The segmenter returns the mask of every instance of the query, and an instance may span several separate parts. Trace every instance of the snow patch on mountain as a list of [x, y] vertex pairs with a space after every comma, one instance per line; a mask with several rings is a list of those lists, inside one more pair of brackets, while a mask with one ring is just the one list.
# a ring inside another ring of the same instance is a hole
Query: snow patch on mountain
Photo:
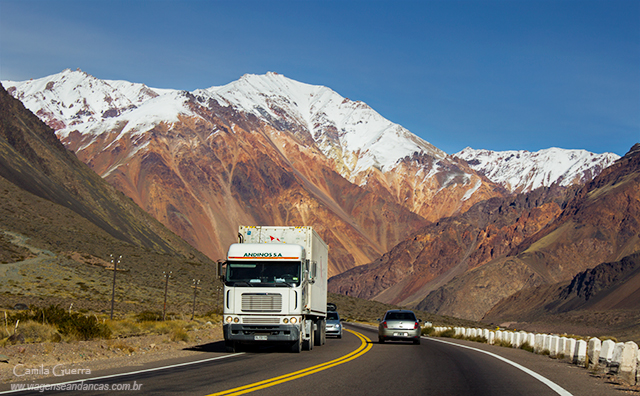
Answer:
[[551, 148], [533, 152], [523, 150], [515, 151], [506, 151], [476, 150], [468, 147], [453, 155], [466, 161], [475, 170], [483, 174], [492, 181], [503, 186], [512, 192], [526, 192], [544, 186], [550, 186], [556, 183], [562, 186], [568, 186], [578, 182], [584, 182], [589, 180], [599, 173], [603, 169], [612, 164], [621, 157], [613, 153], [596, 154], [583, 150], [573, 150], [557, 148]]
[[[440, 172], [449, 173], [438, 164], [449, 162], [447, 154], [399, 125], [384, 118], [365, 103], [344, 98], [330, 88], [302, 83], [273, 72], [262, 75], [244, 75], [238, 80], [222, 86], [199, 89], [190, 93], [185, 91], [151, 88], [141, 84], [117, 80], [101, 80], [79, 70], [73, 71], [68, 69], [52, 76], [20, 82], [2, 81], [3, 86], [29, 109], [54, 129], [59, 137], [64, 138], [76, 131], [83, 135], [97, 136], [109, 131], [124, 135], [143, 135], [162, 123], [169, 125], [178, 122], [181, 117], [201, 117], [188, 102], [195, 100], [205, 108], [213, 99], [223, 106], [231, 106], [242, 113], [249, 113], [278, 130], [285, 130], [298, 135], [305, 141], [311, 139], [323, 154], [337, 163], [336, 170], [349, 180], [364, 185], [372, 170], [397, 173], [406, 158], [420, 157], [417, 176], [423, 175], [425, 182]], [[620, 157], [611, 153], [595, 154], [582, 150], [566, 150], [553, 148], [533, 153], [525, 151], [507, 151], [499, 152], [467, 148], [454, 155], [469, 162], [472, 168], [512, 191], [526, 191], [556, 183], [566, 185], [589, 179]], [[470, 183], [471, 174], [446, 175], [441, 184], [443, 188], [453, 181]], [[468, 197], [480, 187], [477, 182], [468, 186]], [[119, 138], [109, 139], [115, 144]]]
[[[204, 107], [210, 98], [225, 106], [232, 106], [239, 111], [250, 113], [267, 123], [280, 124], [284, 122], [309, 134], [325, 156], [344, 164], [343, 176], [353, 181], [360, 173], [376, 168], [384, 172], [392, 170], [402, 159], [415, 153], [430, 155], [438, 160], [446, 158], [447, 154], [397, 124], [387, 120], [364, 103], [346, 99], [327, 87], [302, 83], [272, 72], [265, 75], [245, 75], [237, 81], [222, 86], [196, 90], [191, 93]], [[189, 94], [184, 91], [150, 88], [142, 84], [111, 80], [101, 80], [79, 70], [73, 71], [67, 69], [60, 74], [22, 82], [2, 81], [3, 85], [28, 108], [55, 129], [59, 137], [64, 138], [74, 131], [86, 134], [100, 134], [108, 130], [120, 130], [120, 135], [144, 133], [161, 123], [171, 124], [177, 122], [180, 115], [198, 117], [187, 104]]]
[[[445, 158], [447, 154], [416, 136], [401, 126], [386, 119], [362, 102], [350, 100], [341, 96], [329, 88], [302, 83], [285, 77], [277, 73], [270, 72], [265, 75], [245, 75], [237, 81], [223, 86], [193, 91], [194, 95], [212, 98], [223, 104], [230, 105], [239, 110], [250, 112], [261, 119], [282, 121], [283, 118], [306, 129], [320, 149], [328, 158], [336, 158], [337, 152], [341, 154], [340, 162], [344, 163], [352, 174], [357, 174], [374, 167], [384, 171], [389, 171], [403, 158], [414, 153], [425, 153], [440, 159]], [[355, 156], [355, 163], [349, 160]]]

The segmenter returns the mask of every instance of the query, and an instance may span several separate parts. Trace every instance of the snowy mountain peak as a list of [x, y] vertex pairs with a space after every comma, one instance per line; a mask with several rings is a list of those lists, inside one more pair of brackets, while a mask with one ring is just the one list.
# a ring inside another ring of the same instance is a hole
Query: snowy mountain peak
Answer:
[[[183, 117], [198, 119], [203, 116], [188, 103], [194, 99], [205, 109], [212, 100], [223, 106], [230, 106], [240, 113], [248, 113], [277, 130], [285, 130], [299, 137], [299, 141], [315, 145], [327, 158], [335, 162], [335, 170], [352, 182], [364, 185], [372, 171], [391, 172], [414, 160], [422, 170], [417, 174], [431, 177], [437, 172], [445, 170], [438, 163], [448, 161], [447, 154], [399, 125], [387, 120], [365, 103], [343, 97], [328, 87], [303, 83], [274, 72], [269, 72], [263, 75], [245, 74], [238, 80], [225, 85], [196, 90], [190, 93], [185, 91], [150, 88], [143, 84], [114, 80], [100, 80], [78, 69], [74, 71], [68, 69], [54, 75], [22, 82], [3, 81], [4, 88], [56, 131], [59, 137], [66, 138], [72, 131], [84, 135], [98, 136], [106, 131], [119, 133], [116, 140], [129, 134], [145, 134], [159, 124], [171, 126]], [[467, 161], [477, 171], [512, 191], [525, 191], [555, 183], [566, 185], [591, 178], [618, 158], [614, 153], [594, 154], [581, 150], [565, 150], [553, 148], [533, 153], [522, 151], [498, 152], [468, 148], [454, 155]], [[462, 180], [473, 190], [467, 170], [460, 173]], [[412, 183], [417, 185], [427, 179], [415, 179]], [[449, 180], [450, 175], [439, 179]]]
[[[390, 170], [404, 158], [419, 154], [426, 154], [437, 159], [446, 158], [446, 154], [399, 125], [387, 120], [364, 103], [347, 99], [327, 87], [301, 83], [274, 72], [263, 75], [245, 74], [238, 80], [222, 86], [196, 90], [191, 93], [205, 105], [210, 98], [225, 106], [232, 106], [239, 111], [252, 114], [267, 123], [280, 126], [284, 123], [308, 135], [325, 155], [343, 165], [341, 173], [352, 181], [361, 173], [374, 167], [384, 171]], [[189, 99], [182, 91], [150, 88], [143, 84], [111, 80], [101, 80], [79, 70], [73, 71], [67, 69], [60, 73], [39, 79], [21, 82], [2, 81], [7, 90], [54, 129], [60, 137], [67, 137], [72, 130], [84, 134], [98, 134], [103, 131], [120, 129], [121, 136], [127, 133], [143, 133], [161, 123], [176, 123], [181, 115], [199, 117], [186, 103]]]
[[[345, 164], [352, 175], [366, 170], [373, 166], [383, 170], [391, 170], [401, 159], [416, 153], [425, 153], [440, 159], [445, 158], [446, 154], [402, 127], [386, 119], [363, 102], [350, 100], [341, 96], [329, 88], [302, 83], [273, 72], [263, 75], [246, 74], [239, 80], [223, 86], [194, 91], [195, 95], [207, 95], [221, 102], [250, 113], [269, 122], [273, 120], [281, 123], [283, 119], [290, 123], [298, 125], [307, 131], [321, 150], [329, 157], [340, 155], [339, 161]], [[360, 153], [360, 160], [351, 167], [346, 159], [353, 158], [355, 153]]]
[[60, 73], [47, 77], [21, 82], [3, 81], [3, 86], [15, 97], [21, 100], [23, 104], [56, 130], [59, 136], [65, 136], [74, 129], [86, 134], [96, 129], [96, 123], [117, 119], [123, 115], [129, 113], [150, 100], [173, 91], [170, 90], [152, 89], [143, 84], [132, 83], [124, 81], [100, 80], [79, 69], [74, 71], [67, 69]]
[[583, 150], [573, 150], [557, 148], [544, 149], [536, 152], [530, 152], [525, 150], [513, 151], [506, 151], [476, 150], [468, 147], [453, 155], [464, 160], [475, 170], [483, 174], [492, 181], [503, 186], [512, 192], [526, 192], [544, 186], [550, 186], [555, 183], [565, 187], [576, 183], [588, 181], [621, 157], [613, 153], [596, 154]]

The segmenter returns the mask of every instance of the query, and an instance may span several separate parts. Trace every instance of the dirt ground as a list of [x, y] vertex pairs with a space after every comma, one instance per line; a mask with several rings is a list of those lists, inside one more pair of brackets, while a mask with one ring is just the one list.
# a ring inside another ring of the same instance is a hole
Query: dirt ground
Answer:
[[19, 382], [25, 382], [55, 376], [53, 372], [56, 365], [56, 370], [88, 370], [92, 372], [116, 367], [133, 366], [155, 361], [188, 356], [198, 354], [198, 348], [209, 343], [219, 341], [223, 339], [221, 324], [212, 324], [208, 323], [197, 330], [188, 330], [188, 341], [172, 341], [169, 334], [140, 336], [116, 339], [71, 342], [24, 344], [8, 345], [0, 349], [0, 383]]

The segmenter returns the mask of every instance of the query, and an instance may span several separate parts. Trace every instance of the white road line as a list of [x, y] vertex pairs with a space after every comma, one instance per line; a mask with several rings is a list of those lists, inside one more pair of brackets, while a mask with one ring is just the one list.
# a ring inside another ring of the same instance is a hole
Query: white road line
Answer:
[[[236, 353], [200, 360], [153, 368], [121, 373], [91, 378], [48, 384], [45, 385], [51, 386], [62, 385], [84, 382], [88, 382], [131, 375], [162, 370], [208, 362], [222, 359], [243, 354], [243, 352], [239, 353]], [[0, 391], [0, 394], [5, 394], [22, 392], [27, 391], [32, 391], [35, 389], [23, 389], [19, 390]]]
[[525, 367], [521, 365], [496, 354], [490, 352], [475, 348], [451, 342], [438, 339], [431, 337], [421, 337], [428, 340], [435, 341], [459, 347], [469, 349], [486, 354], [505, 362], [519, 369], [535, 378], [549, 387], [558, 394], [564, 396], [574, 396], [570, 393], [563, 388], [552, 381]]

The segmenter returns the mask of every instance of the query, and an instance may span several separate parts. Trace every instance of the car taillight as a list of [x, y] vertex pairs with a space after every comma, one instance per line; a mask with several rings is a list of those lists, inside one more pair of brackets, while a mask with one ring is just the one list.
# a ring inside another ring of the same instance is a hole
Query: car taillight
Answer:
[[387, 324], [386, 321], [383, 321], [382, 324], [383, 328], [387, 328]]
[[415, 322], [414, 327], [414, 329], [418, 329], [419, 327], [419, 322]]

